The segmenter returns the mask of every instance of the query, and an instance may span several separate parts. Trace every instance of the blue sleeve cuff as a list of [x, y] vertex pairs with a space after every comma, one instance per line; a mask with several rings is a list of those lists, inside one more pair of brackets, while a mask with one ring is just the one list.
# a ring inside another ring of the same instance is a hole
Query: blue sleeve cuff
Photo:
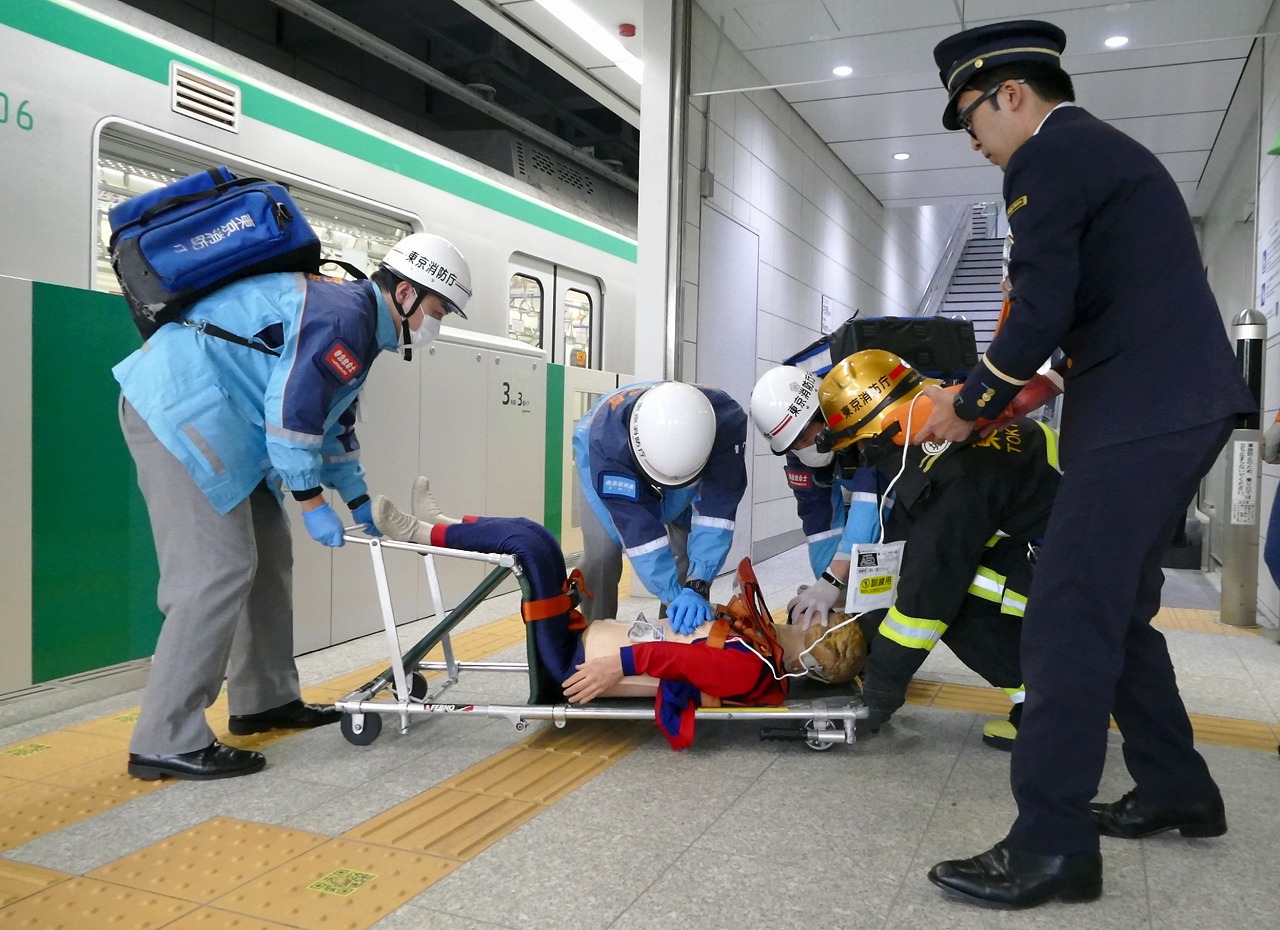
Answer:
[[638, 674], [635, 668], [634, 648], [630, 646], [620, 647], [620, 654], [623, 671], [625, 676], [634, 676]]

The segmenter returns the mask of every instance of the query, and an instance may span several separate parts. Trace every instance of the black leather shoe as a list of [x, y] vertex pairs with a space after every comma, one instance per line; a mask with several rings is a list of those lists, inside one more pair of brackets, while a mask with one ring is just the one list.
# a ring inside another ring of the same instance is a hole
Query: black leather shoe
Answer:
[[1090, 804], [1090, 814], [1102, 835], [1123, 838], [1143, 838], [1175, 829], [1184, 837], [1203, 838], [1221, 836], [1228, 831], [1222, 798], [1174, 809], [1159, 810], [1146, 805], [1137, 798], [1135, 790], [1131, 790], [1118, 801], [1107, 804]]
[[128, 774], [144, 780], [155, 780], [165, 776], [189, 780], [208, 780], [234, 777], [256, 773], [265, 767], [266, 761], [262, 753], [235, 748], [216, 741], [206, 748], [185, 753], [168, 755], [142, 755], [129, 753]]
[[1085, 853], [1061, 856], [1049, 856], [1014, 850], [999, 842], [990, 850], [970, 859], [944, 861], [934, 866], [928, 874], [929, 879], [945, 892], [985, 907], [1015, 909], [1034, 907], [1051, 900], [1074, 901], [1095, 900], [1102, 893], [1102, 861], [1099, 853]]
[[235, 735], [248, 735], [275, 729], [307, 729], [334, 723], [340, 720], [343, 714], [331, 705], [324, 706], [305, 703], [299, 698], [284, 705], [252, 715], [233, 715], [229, 717], [229, 731]]

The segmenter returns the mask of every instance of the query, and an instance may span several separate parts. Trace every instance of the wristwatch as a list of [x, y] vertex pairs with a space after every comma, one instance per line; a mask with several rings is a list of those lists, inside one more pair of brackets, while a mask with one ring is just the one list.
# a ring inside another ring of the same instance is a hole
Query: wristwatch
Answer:
[[829, 571], [823, 571], [820, 578], [833, 585], [839, 590], [845, 590], [847, 587], [847, 583], [841, 580]]
[[684, 587], [692, 590], [701, 596], [705, 599], [709, 600], [709, 595], [711, 584], [709, 581], [698, 579], [691, 579], [685, 582]]
[[962, 420], [969, 422], [976, 421], [979, 417], [979, 412], [966, 403], [961, 393], [956, 393], [953, 403], [953, 408], [956, 415]]

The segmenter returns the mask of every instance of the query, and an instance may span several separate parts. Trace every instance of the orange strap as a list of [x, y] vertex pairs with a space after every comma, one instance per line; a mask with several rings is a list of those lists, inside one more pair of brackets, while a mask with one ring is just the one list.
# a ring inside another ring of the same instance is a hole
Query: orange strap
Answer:
[[730, 630], [730, 623], [725, 617], [719, 617], [713, 623], [706, 639], [706, 645], [712, 648], [723, 649], [727, 640]]
[[521, 607], [521, 614], [524, 621], [529, 622], [541, 620], [569, 612], [574, 606], [572, 599], [566, 594], [562, 594], [553, 597], [535, 601], [522, 602]]

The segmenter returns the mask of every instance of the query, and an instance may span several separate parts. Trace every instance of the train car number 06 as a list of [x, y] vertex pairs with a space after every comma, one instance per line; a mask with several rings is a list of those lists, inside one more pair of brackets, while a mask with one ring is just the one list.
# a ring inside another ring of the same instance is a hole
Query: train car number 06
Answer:
[[14, 122], [19, 129], [26, 131], [32, 130], [34, 126], [34, 117], [27, 108], [29, 101], [24, 100], [17, 104], [16, 108], [12, 108], [10, 98], [7, 93], [0, 91], [0, 125], [9, 123], [11, 115]]

